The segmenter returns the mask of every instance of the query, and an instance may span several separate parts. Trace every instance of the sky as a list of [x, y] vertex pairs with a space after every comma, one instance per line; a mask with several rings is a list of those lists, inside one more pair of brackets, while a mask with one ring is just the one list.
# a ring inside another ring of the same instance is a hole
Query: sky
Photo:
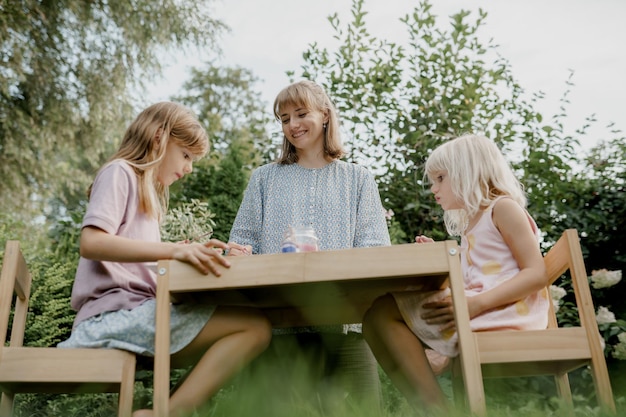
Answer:
[[[498, 52], [509, 61], [514, 76], [529, 95], [540, 91], [546, 96], [536, 107], [546, 118], [559, 112], [559, 101], [567, 89], [566, 82], [572, 70], [574, 85], [570, 89], [565, 130], [570, 133], [584, 124], [587, 117], [595, 115], [597, 122], [582, 144], [586, 149], [601, 140], [612, 138], [606, 126], [614, 121], [616, 129], [626, 132], [626, 49], [624, 42], [626, 38], [626, 0], [431, 0], [433, 11], [442, 27], [447, 28], [449, 16], [463, 10], [472, 12], [471, 19], [476, 18], [479, 7], [487, 12], [486, 24], [479, 29], [478, 37], [485, 45], [491, 38], [498, 46]], [[216, 63], [225, 66], [239, 66], [249, 69], [261, 80], [258, 86], [271, 116], [271, 103], [278, 92], [290, 82], [285, 71], [295, 70], [297, 74], [303, 62], [301, 53], [313, 42], [332, 51], [338, 45], [327, 17], [336, 12], [343, 23], [350, 21], [352, 0], [217, 0], [213, 6], [216, 18], [221, 20], [232, 29], [220, 41], [223, 53]], [[378, 38], [401, 43], [407, 43], [406, 30], [399, 19], [417, 7], [418, 0], [365, 0], [366, 26], [370, 33]], [[216, 57], [195, 53], [172, 61], [177, 63], [166, 66], [164, 78], [155, 82], [150, 93], [152, 100], [161, 100], [178, 93], [189, 68]]]

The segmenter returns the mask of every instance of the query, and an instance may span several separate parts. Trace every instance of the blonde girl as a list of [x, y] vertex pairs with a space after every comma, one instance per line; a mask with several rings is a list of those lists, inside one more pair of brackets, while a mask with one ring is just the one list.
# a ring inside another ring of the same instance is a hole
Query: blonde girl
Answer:
[[[140, 113], [127, 129], [119, 149], [99, 171], [89, 191], [89, 202], [82, 226], [80, 241], [80, 257], [72, 292], [72, 306], [77, 312], [70, 338], [58, 345], [64, 348], [119, 348], [149, 357], [154, 354], [156, 276], [148, 263], [163, 259], [174, 259], [190, 263], [201, 272], [219, 277], [223, 268], [231, 265], [216, 249], [228, 249], [226, 244], [214, 239], [204, 244], [197, 243], [185, 244], [160, 242], [159, 223], [166, 211], [169, 185], [192, 172], [193, 162], [206, 154], [209, 146], [207, 135], [193, 113], [182, 105], [170, 102], [162, 102], [150, 106]], [[233, 374], [267, 347], [271, 337], [271, 325], [260, 312], [253, 309], [209, 305], [177, 304], [172, 306], [171, 325], [171, 353], [173, 366], [194, 366], [187, 377], [171, 397], [169, 415], [175, 417], [192, 411], [210, 398]], [[152, 416], [152, 410], [136, 410], [134, 417]]]
[[[454, 236], [461, 236], [461, 260], [472, 331], [483, 331], [507, 329], [541, 329], [546, 327], [549, 301], [545, 290], [546, 273], [538, 242], [538, 228], [526, 209], [526, 200], [523, 188], [495, 143], [483, 136], [465, 135], [445, 143], [434, 150], [427, 160], [425, 168], [436, 202], [443, 208], [445, 224], [449, 233]], [[364, 317], [363, 327], [364, 335], [379, 362], [397, 387], [417, 406], [446, 408], [446, 401], [435, 377], [445, 366], [445, 359], [457, 355], [457, 338], [449, 290], [432, 293], [406, 292], [389, 294], [376, 300]], [[433, 242], [430, 238], [419, 236], [414, 240], [419, 243]]]

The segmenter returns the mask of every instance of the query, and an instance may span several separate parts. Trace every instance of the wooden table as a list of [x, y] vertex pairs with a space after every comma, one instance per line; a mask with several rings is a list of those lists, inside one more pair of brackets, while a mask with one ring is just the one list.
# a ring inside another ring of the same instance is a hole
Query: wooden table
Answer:
[[157, 267], [157, 297], [154, 375], [154, 409], [156, 417], [167, 417], [169, 402], [170, 360], [169, 318], [171, 298], [191, 297], [215, 304], [257, 306], [265, 311], [275, 327], [285, 326], [360, 323], [364, 313], [375, 298], [390, 291], [415, 290], [427, 291], [446, 287], [450, 274], [461, 274], [458, 249], [455, 240], [428, 244], [406, 244], [380, 247], [301, 253], [259, 255], [228, 258], [233, 265], [218, 278], [201, 274], [188, 264], [173, 260], [159, 261]]

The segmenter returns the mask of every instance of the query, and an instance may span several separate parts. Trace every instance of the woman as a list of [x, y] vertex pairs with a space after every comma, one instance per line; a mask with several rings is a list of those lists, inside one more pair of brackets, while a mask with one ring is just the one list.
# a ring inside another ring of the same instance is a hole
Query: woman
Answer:
[[[240, 255], [245, 252], [238, 249], [237, 244], [254, 254], [279, 253], [284, 234], [291, 226], [311, 226], [319, 238], [319, 250], [391, 245], [383, 209], [374, 177], [365, 167], [339, 160], [345, 153], [339, 134], [339, 121], [336, 109], [322, 87], [313, 82], [304, 80], [287, 86], [276, 97], [273, 108], [276, 119], [281, 123], [284, 136], [281, 153], [277, 161], [260, 167], [253, 172], [230, 234], [231, 255]], [[279, 344], [296, 338], [301, 348], [310, 349], [322, 356], [312, 360], [323, 368], [318, 370], [320, 379], [348, 377], [347, 394], [358, 397], [358, 401], [369, 400], [379, 401], [379, 384], [376, 364], [371, 353], [360, 335], [360, 325], [344, 325], [325, 328], [300, 328], [280, 331], [297, 335], [280, 338], [273, 346], [275, 353]], [[363, 363], [353, 363], [358, 356]]]

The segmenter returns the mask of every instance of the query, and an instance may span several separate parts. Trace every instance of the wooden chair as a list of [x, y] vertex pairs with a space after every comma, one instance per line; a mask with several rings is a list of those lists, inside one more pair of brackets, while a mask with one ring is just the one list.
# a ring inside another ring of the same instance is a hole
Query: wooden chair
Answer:
[[580, 327], [559, 327], [551, 304], [548, 329], [529, 331], [498, 331], [472, 332], [469, 327], [469, 316], [462, 281], [459, 277], [451, 276], [451, 288], [459, 336], [460, 355], [453, 361], [452, 368], [453, 385], [455, 401], [459, 404], [464, 397], [472, 413], [482, 416], [486, 414], [483, 378], [501, 378], [521, 376], [554, 375], [558, 395], [572, 408], [572, 397], [567, 373], [583, 366], [589, 366], [593, 379], [599, 405], [606, 411], [615, 413], [615, 406], [599, 333], [578, 235], [576, 229], [567, 229], [544, 258], [548, 274], [547, 288], [569, 270], [580, 320]]
[[[14, 395], [20, 393], [74, 393], [119, 392], [118, 416], [123, 417], [131, 417], [132, 411], [136, 359], [134, 354], [125, 351], [112, 349], [70, 349], [50, 347], [24, 347], [23, 342], [31, 284], [31, 277], [17, 241], [7, 241], [0, 280], [0, 350], [0, 389], [2, 396], [0, 403], [0, 417], [8, 417], [12, 415]], [[15, 303], [14, 316], [10, 327], [10, 319], [13, 299]], [[10, 342], [7, 338], [9, 328], [11, 329]]]

